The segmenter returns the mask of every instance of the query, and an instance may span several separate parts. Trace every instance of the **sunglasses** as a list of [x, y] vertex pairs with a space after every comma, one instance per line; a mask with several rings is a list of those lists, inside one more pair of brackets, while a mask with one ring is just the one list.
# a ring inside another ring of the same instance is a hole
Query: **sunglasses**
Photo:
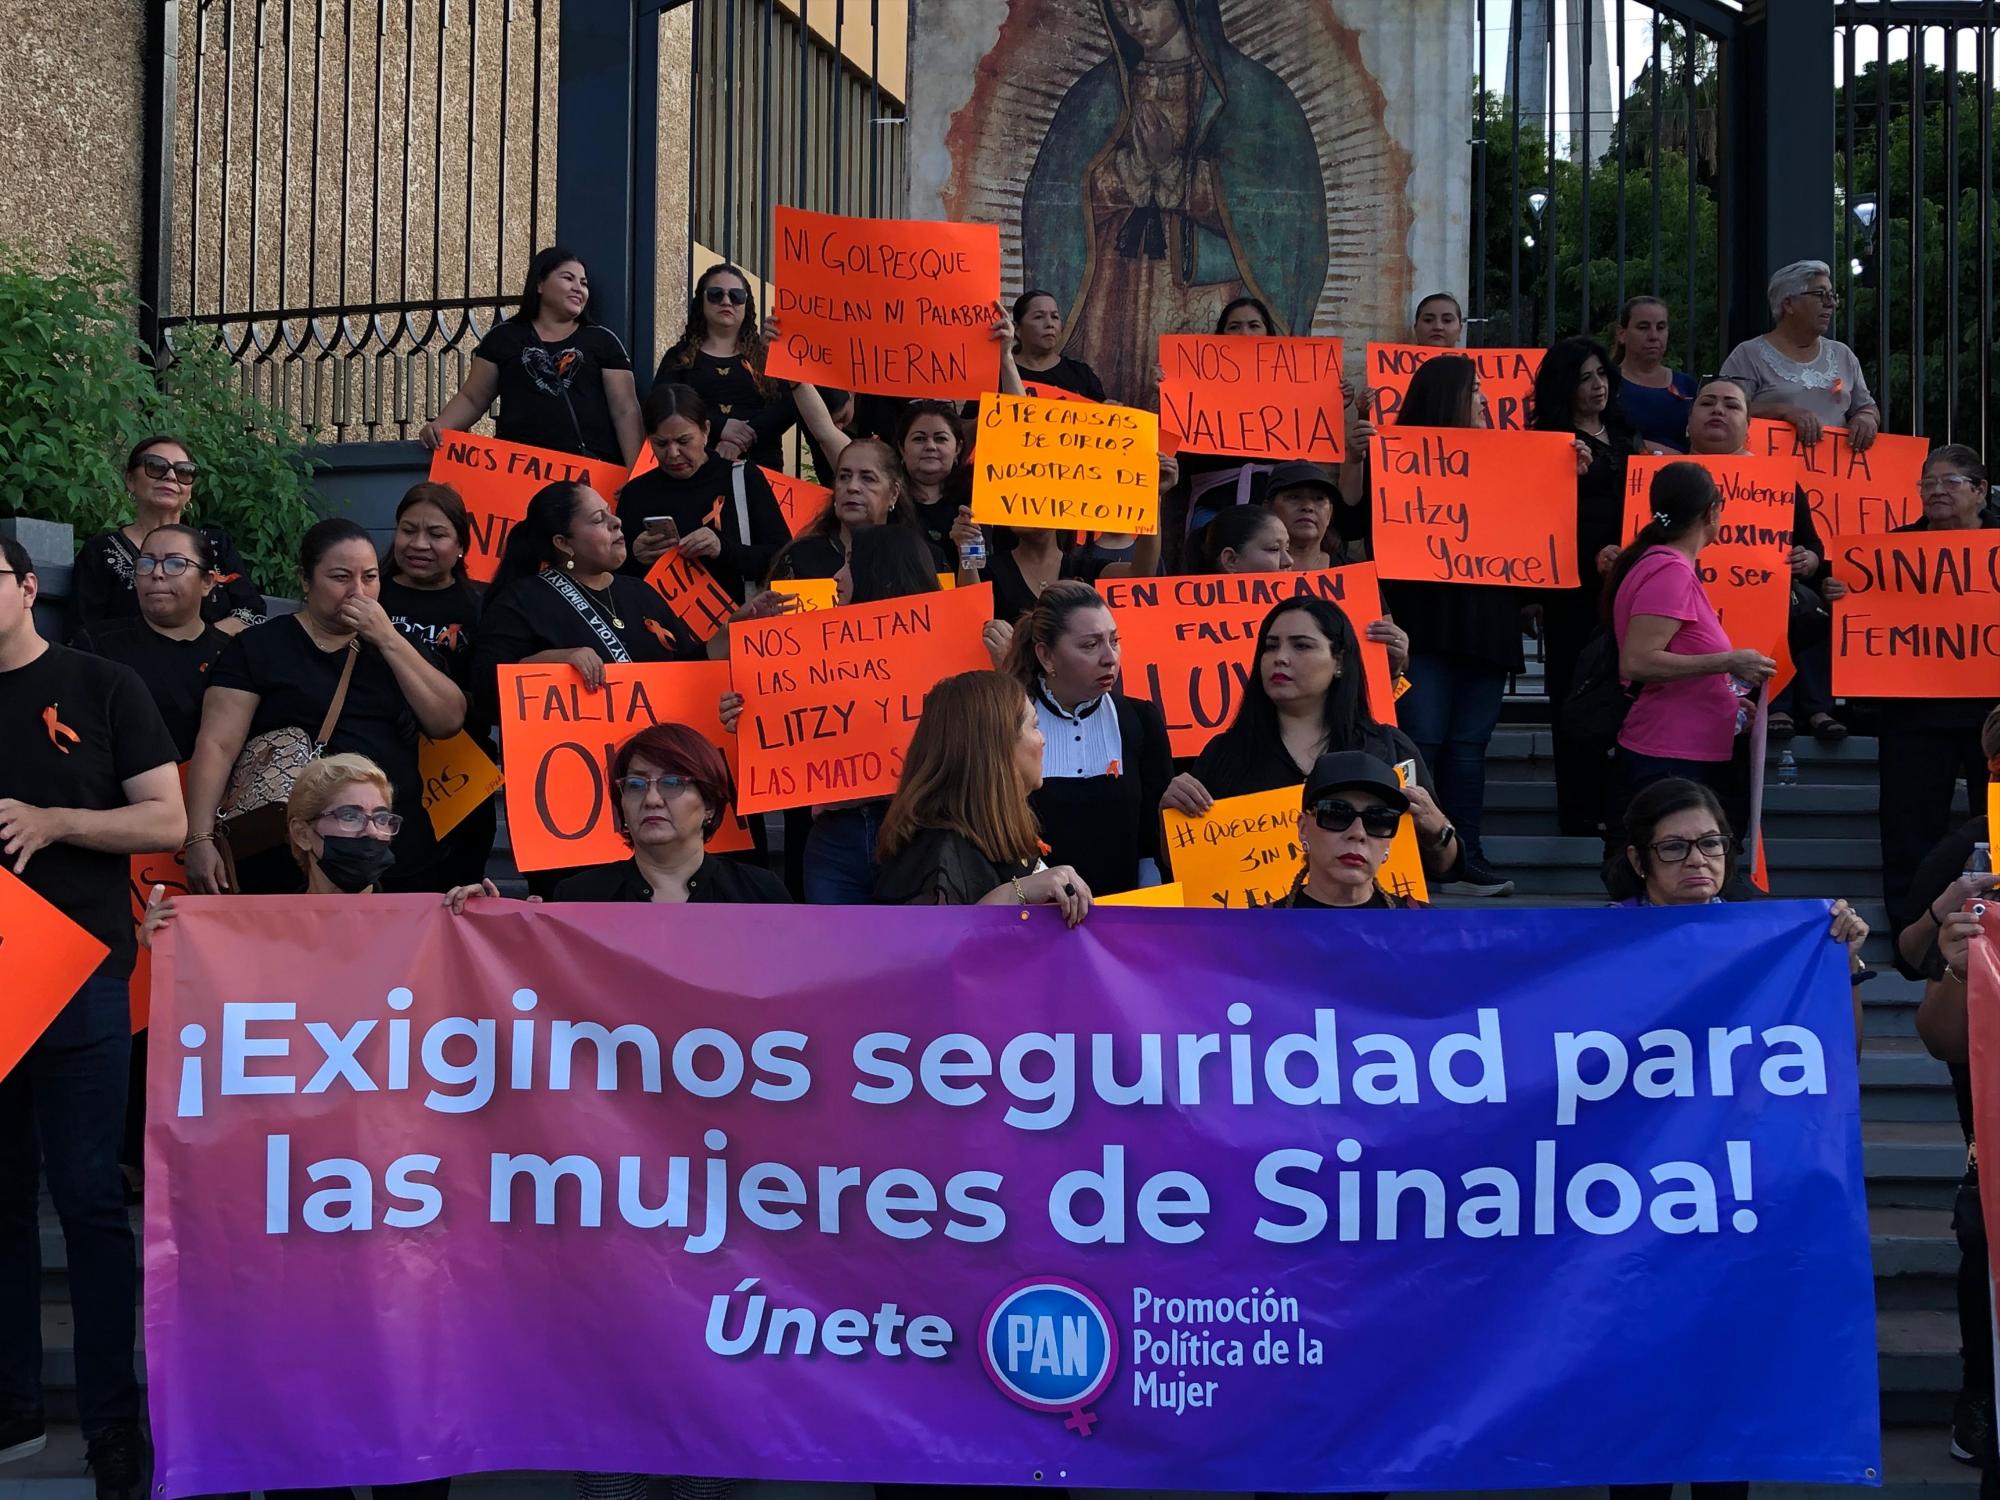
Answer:
[[394, 837], [403, 825], [403, 817], [386, 809], [379, 809], [369, 812], [358, 806], [349, 804], [329, 809], [321, 816], [333, 820], [343, 832], [351, 835], [359, 833], [369, 826]]
[[171, 474], [184, 485], [193, 484], [199, 472], [198, 465], [191, 461], [171, 462], [155, 455], [145, 455], [139, 461], [138, 466], [148, 478], [157, 481], [164, 480]]
[[691, 778], [677, 774], [667, 774], [651, 778], [633, 773], [620, 779], [618, 785], [621, 795], [642, 799], [653, 789], [657, 789], [663, 800], [669, 799], [683, 791], [693, 788], [695, 784]]
[[193, 559], [178, 555], [157, 556], [151, 555], [141, 555], [134, 560], [134, 572], [140, 576], [148, 576], [158, 571], [169, 578], [177, 578], [183, 575], [191, 568], [198, 568], [199, 564]]
[[1326, 800], [1314, 804], [1312, 811], [1317, 827], [1329, 833], [1345, 832], [1358, 817], [1367, 836], [1377, 838], [1393, 838], [1399, 827], [1403, 813], [1392, 807], [1380, 804], [1359, 810], [1345, 800]]
[[739, 287], [724, 288], [711, 286], [705, 289], [706, 300], [712, 304], [720, 305], [726, 302], [738, 306], [745, 306], [749, 299], [748, 291]]

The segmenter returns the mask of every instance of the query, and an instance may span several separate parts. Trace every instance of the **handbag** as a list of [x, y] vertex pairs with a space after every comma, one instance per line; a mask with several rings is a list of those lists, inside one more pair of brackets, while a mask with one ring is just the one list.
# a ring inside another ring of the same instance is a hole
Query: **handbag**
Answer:
[[1608, 745], [1614, 742], [1639, 691], [1620, 680], [1617, 642], [1612, 632], [1601, 626], [1589, 639], [1577, 656], [1568, 696], [1555, 710], [1556, 728], [1561, 736], [1573, 742]]
[[359, 642], [351, 642], [334, 694], [316, 736], [310, 737], [295, 725], [262, 733], [248, 740], [234, 763], [218, 813], [216, 832], [229, 862], [262, 853], [286, 841], [287, 804], [298, 772], [322, 756], [342, 710], [359, 652]]

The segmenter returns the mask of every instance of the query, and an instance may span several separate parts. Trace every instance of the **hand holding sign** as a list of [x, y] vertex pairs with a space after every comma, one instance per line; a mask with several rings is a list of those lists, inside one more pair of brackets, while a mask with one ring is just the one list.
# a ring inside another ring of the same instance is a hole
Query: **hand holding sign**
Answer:
[[0, 1079], [12, 1069], [109, 953], [107, 947], [5, 869], [0, 869]]
[[1750, 452], [1788, 462], [1796, 482], [1803, 487], [1820, 536], [1892, 531], [1921, 519], [1923, 511], [1918, 486], [1929, 445], [1924, 438], [1882, 434], [1864, 449], [1856, 449], [1846, 428], [1823, 427], [1819, 442], [1807, 444], [1790, 423], [1754, 418], [1750, 423]]
[[471, 522], [471, 541], [464, 558], [466, 576], [480, 583], [493, 579], [509, 530], [524, 517], [533, 495], [546, 484], [563, 479], [585, 483], [606, 500], [614, 498], [629, 476], [624, 466], [457, 431], [443, 432], [428, 473], [430, 481], [454, 485], [465, 503]]

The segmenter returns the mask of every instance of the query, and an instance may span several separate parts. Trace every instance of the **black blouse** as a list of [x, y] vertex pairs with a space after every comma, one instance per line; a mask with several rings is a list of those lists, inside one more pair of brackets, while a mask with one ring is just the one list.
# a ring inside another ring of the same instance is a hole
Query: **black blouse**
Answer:
[[[628, 483], [619, 494], [616, 508], [627, 539], [638, 536], [648, 516], [671, 516], [682, 536], [709, 525], [721, 540], [721, 555], [706, 562], [720, 584], [740, 601], [768, 575], [773, 560], [792, 536], [768, 480], [754, 462], [736, 466], [714, 455], [685, 479], [677, 479], [656, 467]], [[749, 525], [747, 537], [741, 529], [735, 502], [736, 469], [740, 467]], [[624, 572], [643, 579], [648, 569], [629, 556]]]
[[[766, 904], [789, 903], [792, 899], [781, 881], [768, 870], [746, 862], [706, 855], [688, 885], [687, 904]], [[584, 869], [558, 882], [552, 898], [559, 902], [652, 902], [652, 889], [633, 859]]]
[[211, 671], [230, 638], [208, 623], [199, 637], [183, 640], [161, 634], [142, 618], [108, 621], [79, 635], [73, 643], [77, 650], [87, 651], [134, 669], [158, 708], [181, 762], [191, 759], [197, 738], [203, 701]]
[[974, 905], [1006, 881], [1032, 874], [1033, 864], [996, 865], [970, 839], [950, 829], [923, 829], [879, 869], [874, 894], [875, 905]]
[[742, 456], [753, 464], [773, 469], [783, 468], [781, 439], [797, 421], [797, 409], [787, 388], [775, 382], [760, 390], [753, 370], [741, 355], [724, 358], [697, 349], [691, 362], [677, 362], [677, 350], [671, 350], [663, 357], [654, 382], [686, 384], [696, 392], [711, 415], [708, 445], [712, 451], [729, 419], [745, 421], [757, 435], [753, 447]]
[[415, 589], [394, 579], [385, 565], [378, 601], [400, 633], [413, 643], [427, 648], [443, 662], [455, 681], [464, 686], [468, 681], [480, 607], [479, 588], [461, 578], [442, 590]]
[[1019, 367], [1020, 376], [1025, 385], [1054, 387], [1102, 403], [1106, 398], [1102, 382], [1092, 367], [1086, 362], [1063, 356], [1048, 370], [1031, 370], [1024, 366]]
[[1075, 868], [1094, 895], [1108, 895], [1137, 888], [1141, 860], [1159, 860], [1159, 805], [1174, 772], [1168, 736], [1161, 711], [1152, 702], [1114, 693], [1098, 700], [1092, 713], [1116, 713], [1123, 761], [1114, 772], [1086, 777], [1046, 777], [1029, 799], [1049, 848], [1048, 862]]
[[[73, 567], [69, 633], [72, 638], [82, 630], [107, 620], [137, 619], [140, 615], [135, 589], [134, 565], [140, 550], [118, 529], [89, 538], [79, 550]], [[202, 601], [202, 618], [212, 623], [233, 616], [252, 624], [264, 619], [266, 600], [253, 581], [233, 539], [219, 527], [204, 526], [200, 529], [212, 552], [218, 580]]]

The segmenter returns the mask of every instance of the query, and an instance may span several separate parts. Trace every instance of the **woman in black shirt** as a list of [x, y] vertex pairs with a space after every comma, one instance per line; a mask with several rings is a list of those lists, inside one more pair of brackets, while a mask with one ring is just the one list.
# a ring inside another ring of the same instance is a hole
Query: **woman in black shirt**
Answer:
[[474, 351], [464, 382], [433, 420], [424, 424], [418, 436], [426, 448], [438, 448], [443, 430], [467, 430], [499, 399], [495, 433], [501, 440], [630, 465], [637, 459], [641, 441], [639, 409], [629, 356], [614, 333], [588, 320], [589, 276], [581, 258], [563, 246], [541, 250], [531, 262], [518, 311], [487, 334]]
[[1099, 403], [1106, 399], [1105, 387], [1090, 365], [1062, 354], [1063, 321], [1059, 305], [1052, 292], [1037, 288], [1025, 292], [1013, 303], [1013, 317], [1016, 329], [1015, 362], [1024, 382], [1032, 385], [1054, 387]]
[[[189, 832], [186, 852], [190, 891], [209, 895], [229, 889], [216, 843], [218, 814], [240, 754], [251, 737], [286, 728], [317, 736], [351, 658], [352, 668], [345, 697], [323, 749], [364, 755], [385, 770], [402, 805], [421, 810], [423, 786], [418, 764], [418, 735], [447, 738], [465, 723], [465, 697], [438, 659], [400, 634], [379, 603], [380, 564], [368, 533], [350, 520], [324, 519], [308, 531], [301, 545], [302, 611], [251, 627], [227, 645], [212, 671], [188, 782]], [[431, 890], [436, 846], [426, 817], [404, 821], [396, 841], [396, 890]], [[289, 863], [279, 849], [238, 864], [244, 890], [278, 894], [291, 888]]]
[[[787, 544], [773, 561], [770, 576], [774, 579], [834, 578], [847, 560], [855, 533], [870, 526], [887, 525], [906, 526], [922, 535], [908, 493], [908, 482], [896, 451], [884, 440], [863, 437], [841, 444], [833, 471], [831, 501], [821, 516]], [[810, 387], [803, 387], [802, 405], [818, 399]]]
[[[766, 476], [754, 463], [723, 458], [710, 450], [711, 412], [701, 397], [686, 384], [655, 384], [643, 406], [644, 428], [659, 466], [629, 481], [618, 495], [617, 511], [631, 553], [624, 570], [642, 578], [676, 544], [683, 557], [702, 563], [739, 602], [757, 590], [792, 534]], [[672, 525], [647, 526], [663, 518]]]
[[1155, 704], [1119, 693], [1120, 653], [1116, 625], [1110, 610], [1091, 585], [1068, 579], [1051, 585], [1015, 628], [1003, 670], [1020, 682], [1030, 699], [1044, 743], [1040, 785], [1029, 799], [1053, 860], [1077, 868], [1091, 892], [1104, 896], [1160, 881], [1158, 805], [1174, 772], [1164, 719]]
[[638, 731], [621, 745], [612, 760], [611, 779], [613, 821], [633, 852], [628, 861], [587, 868], [563, 879], [555, 888], [554, 900], [674, 903], [779, 903], [791, 900], [782, 883], [769, 871], [747, 862], [712, 856], [703, 847], [736, 797], [735, 783], [721, 752], [696, 730], [680, 724], [657, 724]]
[[1454, 829], [1437, 805], [1429, 771], [1418, 749], [1401, 730], [1376, 722], [1369, 711], [1357, 639], [1344, 614], [1333, 604], [1308, 596], [1276, 604], [1260, 624], [1245, 696], [1230, 724], [1205, 747], [1191, 771], [1176, 775], [1160, 804], [1199, 817], [1219, 799], [1301, 784], [1321, 754], [1362, 750], [1392, 765], [1407, 763], [1411, 768], [1408, 793], [1426, 873], [1433, 878], [1455, 878], [1463, 857]]
[[1300, 836], [1305, 862], [1281, 906], [1297, 909], [1403, 909], [1418, 903], [1382, 889], [1377, 879], [1411, 804], [1392, 767], [1366, 752], [1343, 752], [1319, 756], [1303, 787]]
[[147, 536], [134, 563], [138, 618], [110, 620], [79, 636], [74, 646], [133, 668], [150, 693], [173, 740], [177, 759], [186, 763], [194, 752], [209, 675], [229, 638], [202, 617], [203, 602], [210, 589], [214, 570], [213, 554], [203, 531], [182, 523], [156, 526]]
[[734, 265], [717, 264], [699, 276], [691, 296], [685, 329], [679, 342], [663, 356], [655, 376], [655, 386], [677, 384], [692, 388], [706, 410], [706, 447], [726, 462], [746, 461], [775, 471], [783, 467], [782, 437], [798, 421], [798, 412], [784, 384], [764, 377], [765, 342], [761, 332], [754, 292], [746, 275]]
[[[131, 449], [125, 465], [125, 483], [135, 519], [115, 530], [92, 537], [80, 547], [73, 568], [69, 629], [71, 637], [104, 621], [136, 619], [141, 613], [135, 591], [135, 564], [147, 535], [158, 526], [183, 524], [200, 470], [184, 444], [174, 437], [158, 435], [145, 438]], [[231, 636], [264, 618], [264, 600], [229, 534], [217, 526], [198, 527], [213, 561], [200, 602], [200, 616]]]
[[877, 850], [880, 872], [874, 896], [877, 904], [1010, 905], [1056, 904], [1073, 928], [1090, 910], [1091, 892], [1082, 877], [1070, 866], [1046, 867], [1029, 797], [1041, 781], [1043, 745], [1037, 717], [1016, 680], [996, 672], [967, 672], [944, 679], [930, 690], [906, 758], [899, 787], [884, 819]]

